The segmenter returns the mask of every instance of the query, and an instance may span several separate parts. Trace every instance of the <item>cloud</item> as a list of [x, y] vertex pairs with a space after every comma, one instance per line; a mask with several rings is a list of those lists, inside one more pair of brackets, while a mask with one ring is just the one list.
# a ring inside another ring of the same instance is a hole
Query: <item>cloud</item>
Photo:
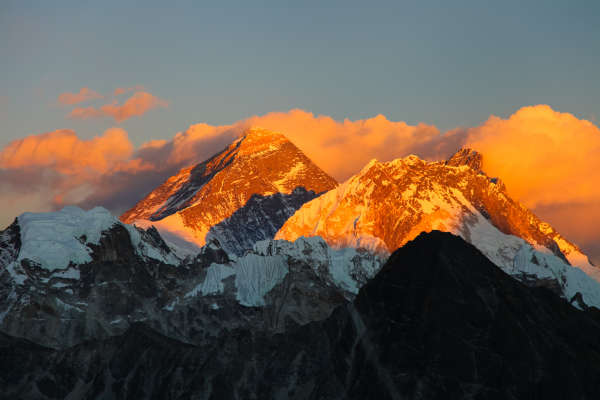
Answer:
[[570, 114], [557, 112], [546, 105], [539, 105], [520, 109], [507, 120], [492, 116], [480, 126], [466, 130], [464, 145], [480, 150], [483, 155], [483, 168], [490, 176], [499, 176], [506, 184], [511, 195], [530, 207], [572, 203], [590, 203], [600, 197], [600, 129], [589, 121], [581, 120]]
[[96, 173], [105, 173], [121, 162], [130, 158], [133, 152], [133, 145], [129, 142], [127, 133], [122, 128], [113, 128], [106, 131], [102, 136], [89, 140], [80, 140], [74, 131], [69, 129], [63, 129], [39, 135], [32, 135], [25, 138], [12, 141], [5, 147], [0, 155], [0, 169], [24, 169], [36, 167], [40, 167], [53, 170], [62, 174], [72, 175], [92, 171]]
[[144, 91], [145, 89], [146, 88], [142, 85], [137, 85], [129, 88], [125, 88], [119, 87], [116, 89], [115, 90], [113, 94], [115, 96], [131, 91]]
[[145, 92], [137, 92], [121, 106], [117, 105], [119, 101], [115, 100], [110, 104], [105, 105], [97, 109], [93, 107], [84, 108], [80, 107], [73, 109], [68, 116], [71, 119], [86, 119], [92, 117], [96, 118], [105, 117], [113, 117], [116, 122], [120, 123], [134, 116], [142, 116], [147, 110], [162, 107], [168, 108], [170, 102], [159, 99], [155, 96]]
[[276, 112], [243, 120], [231, 125], [211, 126], [203, 123], [191, 126], [186, 131], [176, 134], [171, 140], [158, 142], [144, 150], [156, 154], [161, 153], [169, 163], [178, 163], [187, 162], [191, 165], [200, 162], [221, 150], [250, 126], [258, 126], [271, 130], [281, 132], [306, 154], [312, 160], [325, 171], [338, 180], [342, 182], [357, 172], [373, 158], [383, 161], [388, 161], [411, 154], [422, 153], [428, 156], [453, 154], [440, 146], [439, 130], [435, 126], [423, 124], [410, 126], [403, 122], [391, 122], [381, 115], [370, 119], [354, 121], [347, 120], [340, 122], [326, 116], [315, 117], [312, 113], [300, 110], [292, 110], [288, 112]]
[[[31, 136], [13, 141], [4, 147], [0, 153], [0, 201], [3, 205], [0, 221], [3, 226], [11, 223], [17, 215], [25, 211], [41, 212], [59, 209], [68, 204], [81, 205], [91, 204], [88, 198], [98, 198], [100, 192], [113, 199], [112, 212], [126, 211], [116, 203], [116, 199], [123, 198], [120, 202], [127, 205], [140, 199], [124, 199], [121, 192], [136, 189], [144, 193], [155, 187], [145, 187], [142, 183], [153, 177], [151, 185], [155, 185], [163, 175], [173, 172], [170, 168], [164, 168], [163, 174], [155, 172], [156, 167], [146, 164], [144, 159], [135, 156], [134, 147], [129, 140], [126, 132], [120, 128], [111, 128], [101, 135], [89, 140], [79, 139], [74, 131], [66, 129]], [[93, 204], [88, 208], [105, 204], [100, 203]]]
[[344, 181], [357, 172], [373, 158], [383, 162], [418, 152], [431, 154], [434, 150], [434, 144], [439, 136], [439, 130], [434, 126], [421, 123], [415, 126], [408, 125], [404, 122], [391, 122], [381, 115], [369, 119], [353, 121], [347, 119], [341, 122], [327, 116], [315, 116], [311, 113], [299, 110], [293, 110], [286, 113], [270, 113], [261, 117], [253, 117], [245, 121], [245, 125], [255, 125], [283, 133], [310, 158], [325, 171], [339, 181]]
[[90, 90], [90, 87], [83, 87], [79, 93], [75, 94], [67, 92], [59, 95], [57, 101], [59, 105], [64, 106], [69, 105], [73, 105], [82, 102], [94, 99], [100, 99], [104, 97], [96, 91]]

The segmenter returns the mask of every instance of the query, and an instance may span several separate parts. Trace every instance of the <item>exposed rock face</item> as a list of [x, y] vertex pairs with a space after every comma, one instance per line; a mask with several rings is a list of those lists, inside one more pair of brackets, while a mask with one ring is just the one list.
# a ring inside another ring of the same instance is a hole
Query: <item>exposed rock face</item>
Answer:
[[446, 165], [454, 167], [459, 167], [465, 165], [469, 166], [472, 170], [479, 174], [483, 174], [482, 167], [482, 155], [477, 151], [467, 148], [463, 148], [456, 153], [444, 163]]
[[314, 191], [308, 191], [303, 187], [298, 187], [289, 194], [279, 193], [267, 196], [253, 195], [244, 206], [235, 211], [231, 216], [211, 228], [206, 239], [217, 239], [221, 245], [231, 253], [241, 256], [257, 242], [267, 239], [272, 239], [288, 218], [304, 204], [317, 196]]
[[[175, 229], [188, 231], [190, 240], [201, 246], [205, 245], [210, 229], [216, 226], [214, 233], [229, 252], [241, 255], [257, 241], [250, 237], [253, 233], [259, 240], [270, 239], [294, 211], [307, 201], [313, 199], [323, 192], [337, 187], [338, 183], [307, 158], [298, 148], [282, 135], [259, 128], [251, 128], [220, 153], [194, 167], [182, 170], [148, 195], [139, 203], [120, 217], [123, 222], [145, 226], [142, 220], [161, 221], [155, 225], [161, 233]], [[244, 227], [249, 217], [257, 226]], [[258, 204], [258, 198], [263, 199], [264, 207]], [[228, 238], [227, 244], [223, 240], [224, 236]]]
[[0, 336], [1, 367], [0, 396], [6, 398], [46, 398], [71, 396], [75, 398], [150, 398], [173, 399], [179, 398], [344, 399], [431, 399], [435, 398], [536, 399], [595, 399], [600, 389], [600, 341], [597, 334], [600, 324], [592, 314], [578, 310], [545, 288], [529, 288], [505, 274], [474, 247], [448, 233], [432, 232], [420, 235], [393, 254], [379, 274], [362, 288], [354, 303], [340, 306], [325, 320], [305, 325], [292, 332], [273, 335], [248, 329], [234, 329], [200, 346], [192, 346], [163, 336], [142, 323], [133, 324], [123, 336], [89, 341], [63, 351], [56, 351], [4, 335]]
[[[545, 285], [565, 294], [569, 298], [579, 291], [587, 304], [600, 305], [600, 270], [592, 265], [578, 248], [559, 234], [549, 225], [541, 221], [523, 205], [510, 199], [503, 183], [498, 179], [491, 179], [481, 172], [481, 154], [470, 149], [463, 149], [446, 162], [427, 163], [414, 156], [385, 163], [373, 160], [356, 175], [338, 187], [305, 204], [288, 220], [275, 237], [291, 241], [300, 236], [321, 236], [332, 248], [363, 247], [383, 257], [415, 238], [421, 232], [435, 229], [455, 233], [476, 246], [496, 264], [519, 279], [527, 275], [526, 281], [535, 286]], [[524, 252], [532, 252], [527, 259], [514, 260], [522, 248]], [[588, 275], [593, 282], [582, 276], [581, 271]], [[532, 257], [539, 261], [530, 262]]]
[[[0, 280], [0, 332], [35, 341], [41, 345], [63, 349], [91, 338], [103, 339], [122, 334], [136, 321], [142, 321], [165, 335], [187, 342], [201, 344], [225, 330], [246, 327], [267, 332], [284, 332], [310, 322], [327, 318], [335, 307], [354, 299], [359, 288], [377, 273], [383, 264], [381, 259], [354, 249], [332, 251], [321, 238], [303, 238], [293, 243], [269, 240], [257, 243], [243, 258], [227, 254], [214, 238], [196, 256], [169, 262], [175, 255], [155, 229], [141, 230], [122, 223], [103, 210], [96, 209], [88, 212], [71, 208], [59, 212], [20, 216], [16, 222], [0, 234], [2, 241]], [[44, 227], [50, 223], [57, 237], [44, 239]], [[81, 234], [82, 225], [86, 227], [85, 234]]]

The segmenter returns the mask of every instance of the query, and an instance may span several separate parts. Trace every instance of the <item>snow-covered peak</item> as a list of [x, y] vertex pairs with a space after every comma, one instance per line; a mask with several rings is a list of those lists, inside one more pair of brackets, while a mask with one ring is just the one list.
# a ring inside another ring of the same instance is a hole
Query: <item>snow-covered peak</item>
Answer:
[[84, 243], [99, 244], [102, 232], [109, 229], [114, 225], [121, 222], [106, 209], [99, 207], [86, 211], [74, 206], [68, 206], [57, 212], [36, 213], [26, 212], [18, 217], [21, 233], [22, 247], [17, 261], [29, 259], [50, 270], [67, 268], [70, 262], [81, 264], [92, 261], [91, 250]]
[[167, 263], [178, 265], [181, 260], [163, 243], [157, 232], [140, 231], [133, 226], [125, 225], [103, 207], [97, 207], [87, 211], [74, 206], [68, 206], [59, 211], [40, 213], [27, 212], [20, 215], [17, 219], [20, 230], [21, 247], [16, 261], [18, 265], [23, 260], [29, 260], [50, 271], [66, 269], [71, 263], [79, 265], [91, 262], [93, 258], [93, 251], [90, 245], [98, 245], [105, 234], [117, 225], [124, 226], [128, 234], [128, 239], [138, 255], [144, 258], [151, 258]]
[[257, 126], [252, 126], [245, 131], [238, 137], [242, 138], [246, 138], [251, 137], [255, 139], [268, 137], [288, 141], [288, 140], [285, 136], [278, 132], [271, 131], [261, 127]]

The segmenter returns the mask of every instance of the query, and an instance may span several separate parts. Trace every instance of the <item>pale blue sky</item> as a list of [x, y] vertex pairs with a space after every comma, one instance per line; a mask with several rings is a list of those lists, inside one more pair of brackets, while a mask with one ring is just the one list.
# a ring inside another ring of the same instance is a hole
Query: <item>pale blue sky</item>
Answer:
[[[600, 115], [600, 1], [415, 1], [367, 2], [345, 1], [264, 2], [260, 1], [218, 2], [128, 2], [0, 1], [0, 99], [0, 147], [13, 139], [63, 128], [73, 128], [81, 138], [90, 138], [117, 124], [111, 119], [74, 121], [65, 119], [69, 109], [46, 105], [63, 92], [77, 92], [85, 85], [105, 95], [119, 86], [145, 85], [150, 93], [171, 101], [170, 108], [151, 110], [141, 118], [134, 117], [121, 124], [136, 146], [149, 139], [168, 139], [193, 123], [229, 124], [250, 116], [298, 108], [335, 118], [362, 119], [382, 114], [392, 121], [435, 124], [442, 132], [455, 127], [480, 125], [490, 114], [507, 117], [523, 106], [543, 104], [588, 120]], [[106, 104], [106, 100], [93, 100], [82, 106]]]

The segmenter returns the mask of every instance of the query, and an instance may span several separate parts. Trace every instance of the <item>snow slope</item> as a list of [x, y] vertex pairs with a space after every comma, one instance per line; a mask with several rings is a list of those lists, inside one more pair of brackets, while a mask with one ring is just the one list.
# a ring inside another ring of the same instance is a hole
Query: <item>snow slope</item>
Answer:
[[[301, 263], [308, 265], [325, 284], [336, 287], [352, 299], [367, 280], [373, 278], [386, 261], [366, 253], [359, 253], [353, 248], [334, 250], [329, 247], [321, 237], [302, 237], [292, 243], [284, 240], [268, 240], [257, 242], [249, 252], [242, 257], [231, 256], [228, 264], [212, 264], [207, 270], [207, 277], [184, 297], [205, 296], [226, 291], [223, 281], [234, 275], [235, 299], [242, 305], [249, 307], [261, 307], [267, 305], [266, 297], [270, 291], [283, 281], [293, 267]], [[214, 242], [210, 242], [207, 246], [214, 246]]]

